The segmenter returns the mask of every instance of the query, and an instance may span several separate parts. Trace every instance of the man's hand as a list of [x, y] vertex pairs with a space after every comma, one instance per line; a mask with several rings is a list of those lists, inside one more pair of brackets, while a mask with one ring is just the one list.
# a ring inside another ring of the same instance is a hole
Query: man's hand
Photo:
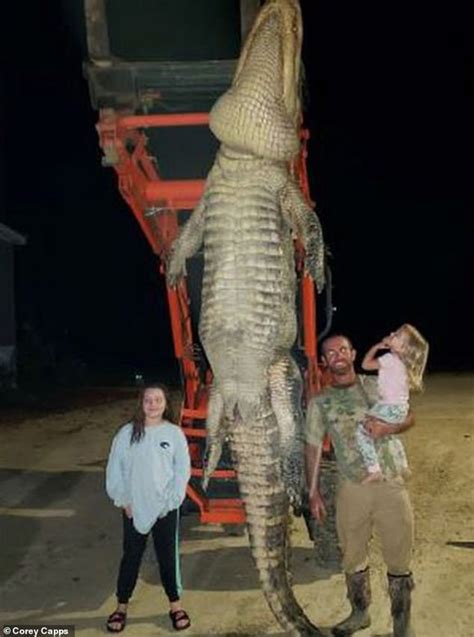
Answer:
[[367, 417], [364, 423], [364, 427], [369, 436], [373, 439], [378, 439], [388, 435], [399, 434], [412, 427], [415, 423], [415, 419], [413, 413], [409, 411], [404, 421], [396, 424], [389, 424], [384, 421], [371, 416]]
[[384, 421], [377, 419], [373, 417], [367, 417], [364, 424], [364, 427], [366, 431], [373, 440], [375, 440], [394, 433], [394, 429], [393, 425], [389, 425]]
[[327, 515], [325, 505], [319, 491], [315, 491], [314, 493], [309, 496], [309, 507], [311, 514], [318, 522], [323, 523]]

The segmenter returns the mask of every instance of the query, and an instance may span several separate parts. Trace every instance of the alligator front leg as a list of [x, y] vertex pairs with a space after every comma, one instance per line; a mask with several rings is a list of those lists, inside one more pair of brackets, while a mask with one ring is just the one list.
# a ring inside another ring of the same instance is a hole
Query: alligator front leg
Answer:
[[290, 355], [284, 351], [269, 368], [269, 380], [271, 403], [278, 424], [280, 444], [280, 452], [282, 475], [288, 497], [296, 513], [300, 512], [301, 508], [304, 485], [303, 448], [303, 417], [301, 409], [301, 402], [303, 387], [301, 375], [298, 367]]
[[318, 218], [313, 209], [308, 206], [299, 187], [293, 180], [289, 179], [283, 188], [280, 193], [280, 203], [282, 213], [287, 222], [302, 242], [305, 250], [305, 267], [316, 283], [318, 291], [321, 292], [324, 287], [325, 282], [324, 267], [324, 249], [322, 229]]
[[166, 274], [167, 282], [170, 287], [174, 287], [178, 282], [186, 273], [186, 260], [194, 255], [199, 249], [203, 242], [204, 228], [205, 199], [204, 195], [191, 215], [191, 216], [180, 232], [173, 244], [167, 261]]

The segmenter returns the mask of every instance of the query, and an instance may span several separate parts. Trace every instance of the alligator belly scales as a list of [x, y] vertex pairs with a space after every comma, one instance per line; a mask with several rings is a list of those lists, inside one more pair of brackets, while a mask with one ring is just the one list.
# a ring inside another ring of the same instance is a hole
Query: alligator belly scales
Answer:
[[203, 197], [173, 245], [167, 268], [168, 283], [174, 285], [185, 270], [185, 261], [204, 245], [204, 271], [199, 334], [214, 375], [208, 411], [205, 485], [218, 463], [224, 439], [229, 440], [244, 505], [251, 548], [264, 594], [277, 620], [289, 635], [322, 635], [297, 604], [289, 584], [287, 568], [289, 507], [300, 503], [303, 473], [301, 394], [302, 386], [300, 371], [289, 353], [296, 337], [294, 238], [298, 236], [305, 248], [305, 266], [320, 288], [324, 285], [322, 232], [314, 211], [308, 207], [289, 170], [289, 162], [298, 151], [298, 86], [301, 40], [301, 16], [297, 0], [269, 0], [263, 7], [244, 46], [232, 87], [218, 101], [211, 112], [210, 126], [222, 144], [208, 177]]

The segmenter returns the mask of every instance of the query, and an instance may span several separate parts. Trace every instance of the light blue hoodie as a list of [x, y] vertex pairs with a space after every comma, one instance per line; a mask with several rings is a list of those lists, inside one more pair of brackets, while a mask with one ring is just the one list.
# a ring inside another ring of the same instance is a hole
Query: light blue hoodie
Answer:
[[179, 507], [184, 500], [186, 487], [190, 477], [190, 461], [187, 442], [181, 428], [164, 420], [162, 423], [145, 427], [144, 434], [139, 442], [130, 443], [133, 427], [131, 423], [124, 425], [118, 432], [113, 440], [106, 469], [106, 491], [117, 507], [131, 506], [134, 526], [139, 533], [147, 534], [158, 518], [166, 516], [168, 512]]

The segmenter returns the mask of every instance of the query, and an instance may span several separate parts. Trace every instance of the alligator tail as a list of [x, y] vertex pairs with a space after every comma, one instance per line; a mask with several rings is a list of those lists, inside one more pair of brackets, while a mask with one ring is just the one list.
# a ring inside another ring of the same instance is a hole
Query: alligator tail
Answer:
[[289, 503], [281, 475], [281, 465], [279, 453], [279, 432], [275, 416], [268, 400], [268, 408], [262, 410], [261, 416], [250, 424], [237, 417], [230, 432], [231, 449], [238, 474], [240, 493], [245, 507], [251, 550], [258, 572], [264, 594], [275, 617], [285, 631], [293, 636], [316, 637], [324, 635], [309, 620], [295, 598], [290, 586], [287, 568]]

